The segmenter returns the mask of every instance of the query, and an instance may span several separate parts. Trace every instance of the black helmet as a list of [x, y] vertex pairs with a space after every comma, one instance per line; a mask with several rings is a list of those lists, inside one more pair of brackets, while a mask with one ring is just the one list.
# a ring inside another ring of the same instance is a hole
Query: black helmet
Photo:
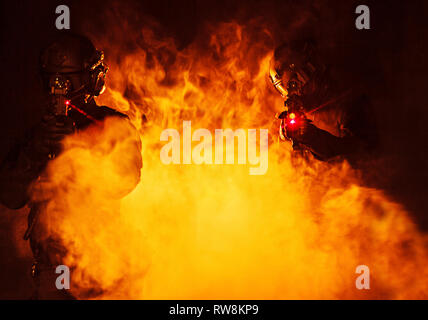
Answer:
[[40, 69], [45, 89], [52, 95], [61, 97], [61, 99], [66, 99], [70, 100], [84, 97], [86, 102], [89, 97], [97, 96], [103, 92], [105, 81], [105, 76], [108, 69], [103, 62], [104, 56], [103, 52], [97, 50], [89, 39], [83, 36], [70, 33], [63, 33], [60, 37], [43, 50], [40, 59]]
[[326, 66], [321, 62], [319, 57], [315, 54], [315, 46], [312, 41], [304, 40], [284, 44], [276, 48], [274, 52], [274, 56], [270, 64], [269, 77], [276, 90], [285, 98], [295, 95], [303, 97], [318, 95], [326, 89]]

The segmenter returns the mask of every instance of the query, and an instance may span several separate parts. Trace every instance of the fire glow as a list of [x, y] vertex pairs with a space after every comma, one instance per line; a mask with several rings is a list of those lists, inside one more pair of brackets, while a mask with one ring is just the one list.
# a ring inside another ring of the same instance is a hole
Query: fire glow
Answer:
[[[136, 189], [120, 201], [111, 198], [106, 191], [127, 183], [126, 171], [114, 175], [111, 170], [122, 157], [131, 157], [126, 148], [126, 130], [111, 120], [97, 140], [98, 147], [94, 150], [94, 132], [85, 132], [66, 138], [64, 155], [51, 162], [47, 170], [51, 182], [43, 186], [51, 198], [41, 218], [51, 236], [60, 240], [68, 250], [64, 263], [72, 268], [71, 292], [79, 298], [178, 299], [244, 299], [427, 298], [427, 266], [426, 237], [419, 232], [402, 207], [391, 201], [380, 191], [362, 186], [356, 173], [345, 163], [333, 165], [317, 162], [291, 161], [291, 147], [288, 143], [270, 144], [269, 169], [265, 175], [251, 176], [244, 166], [234, 165], [199, 166], [195, 164], [166, 166], [159, 160], [160, 134], [165, 128], [179, 128], [186, 118], [202, 128], [268, 128], [272, 124], [274, 115], [281, 107], [281, 100], [269, 87], [267, 72], [274, 45], [268, 30], [234, 23], [222, 23], [206, 30], [207, 36], [178, 51], [171, 39], [159, 40], [149, 28], [133, 32], [125, 23], [95, 45], [111, 53], [108, 88], [98, 102], [127, 112], [141, 134], [144, 164], [140, 182]], [[363, 264], [370, 267], [372, 289], [360, 291], [355, 288], [355, 267]], [[137, 49], [123, 53], [119, 41], [123, 34], [140, 39]]]

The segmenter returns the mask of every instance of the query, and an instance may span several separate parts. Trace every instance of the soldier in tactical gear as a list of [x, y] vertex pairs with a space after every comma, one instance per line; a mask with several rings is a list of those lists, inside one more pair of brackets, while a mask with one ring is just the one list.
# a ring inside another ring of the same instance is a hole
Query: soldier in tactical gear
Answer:
[[281, 140], [291, 140], [294, 150], [311, 153], [315, 158], [325, 161], [341, 158], [345, 158], [352, 161], [371, 150], [376, 144], [376, 135], [375, 124], [372, 117], [369, 117], [370, 105], [367, 97], [356, 88], [340, 89], [338, 83], [333, 81], [328, 67], [317, 53], [313, 42], [306, 40], [283, 44], [276, 49], [270, 65], [269, 76], [274, 87], [284, 99], [285, 110], [278, 116], [281, 120], [280, 131]]
[[[104, 62], [103, 52], [96, 50], [91, 41], [85, 37], [69, 33], [62, 33], [60, 37], [43, 51], [40, 57], [40, 70], [44, 86], [49, 102], [40, 123], [27, 132], [25, 139], [16, 143], [11, 149], [0, 165], [0, 200], [6, 206], [12, 209], [18, 209], [28, 204], [30, 211], [28, 219], [28, 228], [23, 239], [29, 239], [35, 262], [32, 268], [32, 274], [36, 282], [36, 298], [66, 298], [65, 290], [43, 294], [43, 274], [48, 273], [49, 288], [55, 287], [55, 265], [50, 257], [56, 255], [63, 255], [66, 249], [54, 241], [50, 243], [42, 243], [34, 230], [36, 229], [38, 216], [42, 209], [43, 203], [34, 203], [30, 201], [29, 188], [30, 184], [40, 178], [48, 162], [58, 156], [62, 150], [61, 142], [65, 136], [84, 129], [95, 123], [99, 123], [108, 117], [117, 117], [127, 122], [135, 131], [126, 115], [105, 106], [98, 106], [93, 98], [102, 93], [105, 87], [104, 81], [108, 69]], [[122, 196], [131, 191], [139, 181], [142, 164], [141, 153], [141, 143], [138, 139], [135, 143], [135, 159], [132, 167], [135, 168], [135, 185], [122, 192]]]

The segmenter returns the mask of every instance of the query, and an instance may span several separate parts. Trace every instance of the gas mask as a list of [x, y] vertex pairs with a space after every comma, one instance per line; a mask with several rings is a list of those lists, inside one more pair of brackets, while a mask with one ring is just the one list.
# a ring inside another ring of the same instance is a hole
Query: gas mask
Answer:
[[292, 95], [299, 96], [304, 100], [311, 100], [314, 96], [319, 94], [320, 89], [324, 86], [324, 75], [326, 67], [317, 54], [314, 46], [311, 41], [294, 41], [296, 42], [286, 43], [275, 49], [274, 56], [270, 64], [269, 77], [274, 87], [281, 95], [284, 99], [291, 98]]
[[301, 96], [309, 91], [307, 85], [311, 81], [309, 74], [315, 73], [315, 68], [310, 64], [308, 62], [308, 68], [310, 68], [310, 72], [306, 71], [302, 68], [298, 68], [293, 64], [291, 64], [284, 69], [278, 72], [276, 68], [272, 66], [270, 67], [269, 76], [272, 83], [274, 87], [281, 95], [285, 99], [290, 96], [294, 95]]
[[70, 110], [77, 105], [83, 106], [93, 97], [100, 95], [105, 90], [105, 78], [108, 68], [104, 63], [104, 56], [103, 52], [96, 49], [88, 38], [73, 34], [62, 34], [60, 38], [49, 46], [42, 52], [40, 60], [41, 73], [45, 89], [49, 95], [50, 103], [50, 111], [57, 116], [68, 116]]

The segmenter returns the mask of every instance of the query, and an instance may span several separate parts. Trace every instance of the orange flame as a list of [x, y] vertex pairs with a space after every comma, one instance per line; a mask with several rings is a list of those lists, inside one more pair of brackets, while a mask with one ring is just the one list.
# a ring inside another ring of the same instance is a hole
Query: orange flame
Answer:
[[[158, 40], [150, 29], [142, 29], [138, 47], [130, 52], [122, 52], [111, 40], [99, 43], [110, 55], [109, 89], [98, 101], [128, 113], [141, 134], [144, 165], [138, 187], [120, 201], [107, 196], [107, 191], [127, 184], [128, 172], [115, 173], [114, 166], [130, 156], [127, 141], [128, 130], [108, 119], [102, 132], [82, 133], [65, 139], [66, 152], [50, 164], [48, 170], [49, 182], [41, 188], [50, 200], [42, 221], [68, 250], [63, 262], [72, 268], [71, 291], [78, 297], [149, 299], [244, 299], [427, 298], [428, 259], [425, 235], [421, 234], [401, 206], [391, 201], [380, 191], [362, 186], [355, 171], [346, 164], [306, 163], [292, 158], [288, 143], [277, 144], [273, 140], [269, 147], [269, 168], [266, 175], [250, 176], [247, 167], [242, 165], [163, 165], [160, 161], [160, 132], [167, 128], [181, 128], [182, 120], [191, 120], [193, 128], [271, 128], [273, 116], [281, 108], [281, 100], [269, 87], [267, 75], [273, 44], [269, 30], [235, 23], [222, 23], [209, 28], [209, 38], [198, 39], [184, 50], [178, 51], [171, 39]], [[371, 290], [358, 290], [355, 286], [357, 265], [367, 265], [371, 272]], [[100, 136], [95, 145], [90, 138], [95, 135]]]

